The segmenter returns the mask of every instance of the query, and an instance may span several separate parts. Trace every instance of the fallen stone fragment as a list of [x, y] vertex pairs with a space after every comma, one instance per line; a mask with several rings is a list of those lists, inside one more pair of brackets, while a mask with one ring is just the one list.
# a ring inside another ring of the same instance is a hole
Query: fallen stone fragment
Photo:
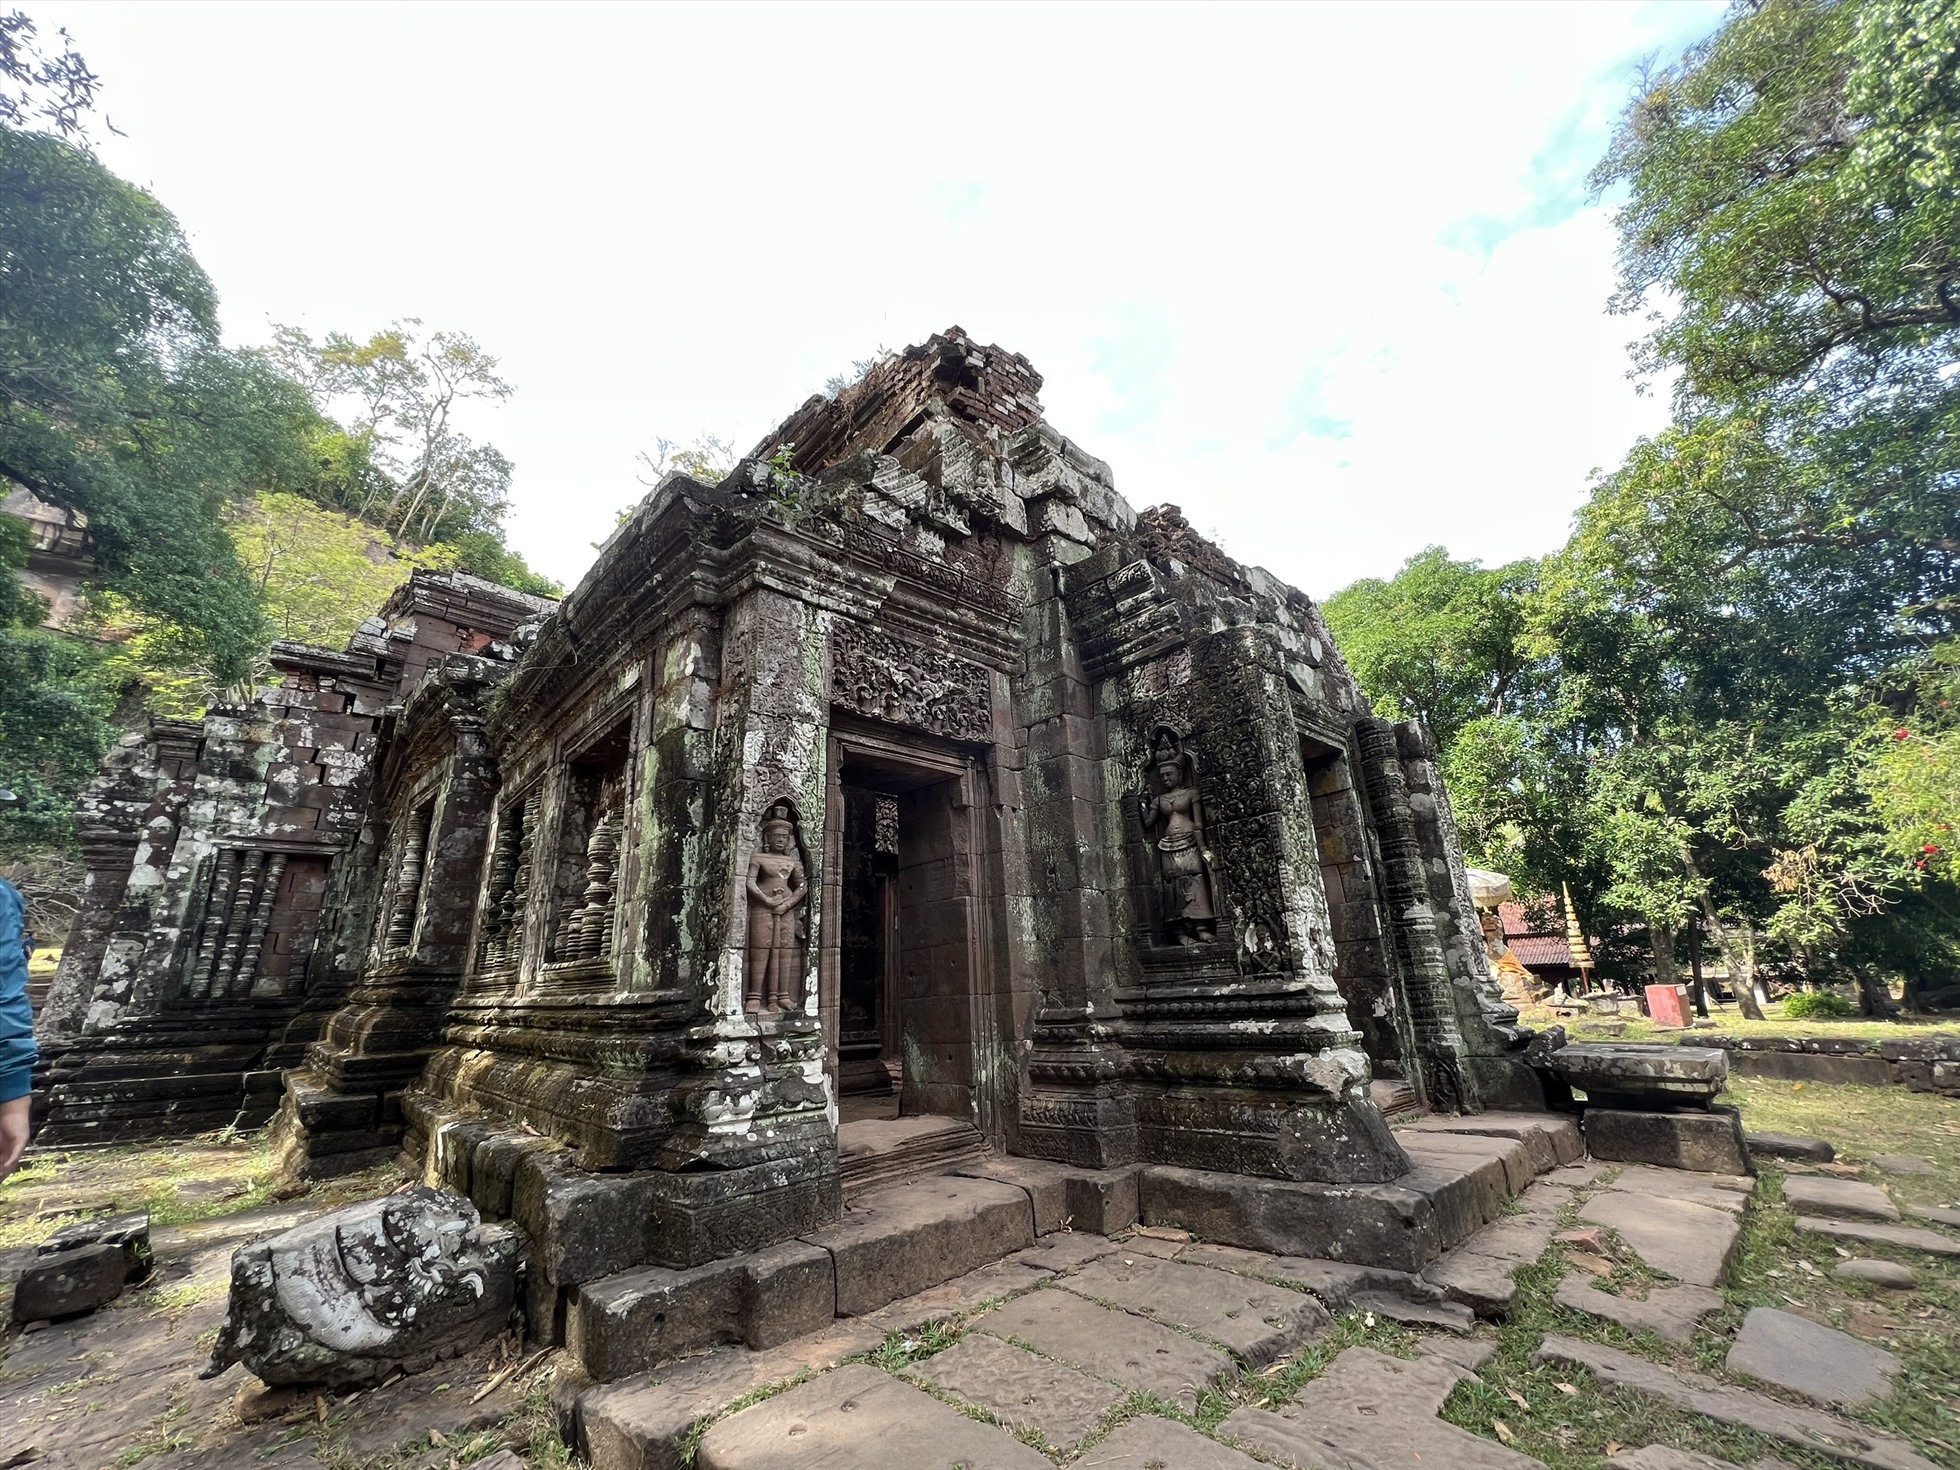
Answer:
[[1649, 1331], [1672, 1343], [1690, 1342], [1700, 1321], [1725, 1306], [1721, 1292], [1694, 1285], [1651, 1288], [1644, 1301], [1604, 1291], [1585, 1279], [1569, 1275], [1561, 1279], [1555, 1294], [1555, 1303], [1566, 1308], [1616, 1322], [1631, 1331]]
[[150, 1239], [151, 1221], [148, 1211], [136, 1211], [67, 1225], [56, 1231], [37, 1247], [39, 1255], [53, 1255], [78, 1246], [96, 1244], [114, 1245], [123, 1252], [126, 1281], [137, 1281], [147, 1276], [153, 1266]]
[[1828, 1162], [1835, 1158], [1835, 1150], [1829, 1142], [1822, 1139], [1771, 1132], [1745, 1132], [1745, 1141], [1750, 1153], [1762, 1156], [1806, 1160], [1814, 1162]]
[[1099, 1377], [1156, 1395], [1194, 1410], [1199, 1392], [1232, 1371], [1233, 1361], [1225, 1352], [1204, 1345], [1167, 1326], [1091, 1302], [1071, 1292], [1052, 1288], [1030, 1293], [975, 1318], [974, 1329], [1030, 1346], [1040, 1353]]
[[1935, 1168], [1931, 1161], [1920, 1156], [1901, 1154], [1880, 1154], [1872, 1157], [1870, 1163], [1886, 1173], [1921, 1176], [1936, 1173]]
[[1054, 1448], [1066, 1452], [1096, 1427], [1104, 1415], [1127, 1396], [1123, 1389], [1038, 1356], [987, 1334], [971, 1333], [953, 1347], [917, 1364], [916, 1374], [941, 1389], [989, 1411], [1003, 1426], [1038, 1430]]
[[22, 1270], [14, 1285], [12, 1319], [19, 1323], [66, 1318], [94, 1310], [121, 1296], [126, 1282], [125, 1258], [121, 1246], [110, 1244], [84, 1244], [54, 1254], [40, 1255]]
[[1177, 1470], [1263, 1470], [1262, 1462], [1212, 1440], [1185, 1425], [1153, 1415], [1142, 1415], [1125, 1423], [1074, 1463], [1086, 1470], [1141, 1470], [1154, 1466], [1173, 1467]]
[[1383, 1292], [1363, 1292], [1354, 1297], [1350, 1310], [1369, 1313], [1407, 1326], [1435, 1328], [1467, 1337], [1476, 1327], [1476, 1315], [1470, 1308], [1454, 1301], [1436, 1302], [1414, 1302]]
[[703, 1437], [694, 1461], [699, 1470], [808, 1470], [812, 1466], [848, 1465], [857, 1470], [943, 1470], [963, 1464], [974, 1470], [1053, 1470], [1047, 1457], [1018, 1441], [1002, 1429], [978, 1421], [867, 1364], [847, 1364], [719, 1421]]
[[1682, 1046], [1668, 1043], [1580, 1043], [1569, 1044], [1551, 1053], [1547, 1065], [1588, 1097], [1589, 1107], [1638, 1110], [1706, 1107], [1727, 1083], [1729, 1055], [1719, 1048]]
[[241, 1247], [233, 1254], [229, 1312], [202, 1377], [213, 1377], [237, 1361], [268, 1383], [364, 1384], [376, 1381], [398, 1368], [413, 1373], [476, 1346], [505, 1329], [515, 1297], [520, 1239], [509, 1226], [483, 1225], [473, 1204], [450, 1191], [420, 1186], [324, 1214], [262, 1242]]
[[1813, 1176], [1790, 1176], [1784, 1182], [1784, 1196], [1787, 1203], [1800, 1212], [1813, 1216], [1895, 1222], [1901, 1219], [1900, 1211], [1887, 1194], [1877, 1186], [1853, 1180]]
[[1436, 1417], [1457, 1382], [1472, 1376], [1468, 1371], [1435, 1355], [1402, 1361], [1359, 1346], [1343, 1351], [1324, 1374], [1308, 1383], [1295, 1400], [1276, 1411], [1244, 1407], [1226, 1418], [1217, 1428], [1221, 1437], [1243, 1443], [1287, 1465], [1352, 1467], [1362, 1470], [1419, 1463], [1465, 1470], [1543, 1470], [1541, 1462]]
[[1893, 1394], [1892, 1378], [1903, 1371], [1903, 1363], [1893, 1354], [1837, 1330], [1778, 1309], [1757, 1307], [1747, 1313], [1724, 1363], [1727, 1371], [1747, 1375], [1800, 1393], [1818, 1402], [1853, 1409]]
[[1700, 1373], [1678, 1373], [1622, 1350], [1556, 1334], [1548, 1334], [1533, 1360], [1583, 1367], [1604, 1385], [1632, 1389], [1726, 1424], [1741, 1426], [1804, 1448], [1820, 1451], [1878, 1470], [1937, 1470], [1933, 1462], [1918, 1454], [1907, 1441], [1813, 1409], [1771, 1399], [1744, 1389], [1727, 1387]]
[[1893, 1245], [1940, 1255], [1960, 1255], [1960, 1240], [1918, 1227], [1871, 1222], [1815, 1218], [1798, 1214], [1795, 1223], [1797, 1229], [1841, 1239]]
[[1608, 1191], [1589, 1200], [1581, 1209], [1581, 1218], [1615, 1229], [1624, 1243], [1651, 1269], [1692, 1285], [1711, 1287], [1719, 1285], [1740, 1236], [1741, 1222], [1726, 1210], [1676, 1199]]
[[1855, 1258], [1838, 1263], [1832, 1274], [1838, 1278], [1857, 1281], [1892, 1289], [1909, 1289], [1916, 1285], [1916, 1274], [1908, 1267], [1895, 1262], [1868, 1258]]

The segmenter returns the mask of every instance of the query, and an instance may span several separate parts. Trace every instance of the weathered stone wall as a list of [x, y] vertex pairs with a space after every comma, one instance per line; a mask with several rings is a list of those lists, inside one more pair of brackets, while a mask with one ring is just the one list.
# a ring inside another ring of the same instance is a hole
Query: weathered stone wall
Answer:
[[39, 1024], [44, 1066], [36, 1095], [46, 1141], [74, 1143], [187, 1133], [228, 1124], [257, 1126], [280, 1100], [279, 1067], [292, 1065], [345, 997], [364, 947], [377, 873], [358, 858], [371, 838], [369, 772], [395, 703], [434, 657], [465, 647], [487, 648], [551, 605], [464, 575], [419, 573], [340, 651], [276, 644], [272, 664], [282, 679], [251, 705], [214, 706], [200, 722], [165, 721], [125, 738], [78, 807], [87, 871], [82, 905]]
[[437, 663], [393, 732], [368, 813], [376, 899], [357, 988], [290, 1081], [279, 1139], [294, 1167], [330, 1173], [401, 1139], [439, 1177], [553, 1241], [597, 1218], [634, 1223], [599, 1244], [547, 1253], [550, 1287], [642, 1261], [681, 1266], [805, 1230], [838, 1209], [837, 1104], [845, 899], [846, 797], [887, 812], [897, 936], [894, 1005], [875, 1043], [902, 1076], [904, 1107], [960, 1117], [1001, 1150], [1096, 1165], [1152, 1160], [1284, 1178], [1380, 1181], [1409, 1167], [1367, 1093], [1377, 1064], [1444, 1109], [1532, 1099], [1518, 1031], [1484, 970], [1451, 819], [1422, 736], [1371, 717], [1310, 599], [1199, 538], [1172, 506], [1137, 515], [1117, 496], [1109, 470], [1040, 420], [1038, 375], [1022, 359], [951, 333], [883, 362], [835, 400], [813, 399], [716, 486], [671, 475], [633, 514], [510, 672]]

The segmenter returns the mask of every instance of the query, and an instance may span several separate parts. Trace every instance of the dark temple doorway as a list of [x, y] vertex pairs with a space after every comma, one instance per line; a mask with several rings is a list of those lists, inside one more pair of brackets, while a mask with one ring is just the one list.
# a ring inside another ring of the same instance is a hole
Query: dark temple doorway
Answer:
[[825, 868], [825, 912], [837, 917], [822, 941], [823, 1015], [831, 1071], [839, 1099], [839, 1150], [848, 1191], [949, 1167], [984, 1151], [975, 1061], [982, 930], [978, 856], [973, 849], [969, 761], [951, 752], [909, 748], [884, 736], [833, 736], [829, 824]]

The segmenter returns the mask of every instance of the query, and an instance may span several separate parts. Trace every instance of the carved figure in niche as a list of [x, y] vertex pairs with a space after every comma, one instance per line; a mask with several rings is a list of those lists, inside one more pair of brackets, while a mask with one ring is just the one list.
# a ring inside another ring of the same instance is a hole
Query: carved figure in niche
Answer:
[[768, 810], [760, 826], [760, 841], [751, 858], [746, 879], [748, 906], [748, 943], [744, 975], [744, 1011], [750, 1014], [800, 1008], [804, 963], [804, 934], [802, 909], [808, 897], [806, 873], [799, 854], [794, 813], [787, 803], [777, 803]]
[[1217, 927], [1215, 894], [1212, 882], [1212, 857], [1206, 845], [1202, 802], [1197, 790], [1192, 760], [1173, 731], [1161, 726], [1153, 734], [1150, 781], [1155, 790], [1139, 798], [1139, 816], [1146, 838], [1152, 845], [1162, 887], [1165, 937], [1176, 944], [1191, 945], [1215, 940]]

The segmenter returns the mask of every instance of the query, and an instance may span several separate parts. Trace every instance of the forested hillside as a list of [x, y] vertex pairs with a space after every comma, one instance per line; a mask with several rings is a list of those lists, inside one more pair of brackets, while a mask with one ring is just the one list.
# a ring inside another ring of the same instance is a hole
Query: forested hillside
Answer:
[[1621, 192], [1619, 308], [1652, 328], [1636, 346], [1637, 367], [1655, 381], [1674, 374], [1673, 421], [1596, 482], [1566, 547], [1546, 559], [1487, 569], [1430, 548], [1391, 579], [1359, 582], [1328, 600], [1329, 623], [1364, 686], [1386, 712], [1429, 718], [1446, 750], [1451, 793], [1478, 860], [1547, 895], [1568, 881], [1612, 972], [1674, 978], [1692, 945], [1723, 961], [1749, 1008], [1766, 974], [1853, 986], [1868, 1009], [1883, 1008], [1887, 980], [1960, 988], [1960, 892], [1953, 826], [1960, 818], [1960, 8], [1934, 0], [1739, 6], [1712, 39], [1644, 82], [1593, 182]]
[[57, 630], [42, 626], [49, 609], [15, 582], [30, 550], [24, 523], [0, 516], [0, 783], [25, 799], [0, 815], [0, 856], [15, 864], [56, 863], [72, 838], [72, 802], [119, 728], [148, 714], [195, 715], [215, 696], [248, 693], [275, 638], [338, 644], [415, 566], [460, 567], [532, 591], [557, 593], [503, 543], [511, 464], [491, 445], [472, 442], [455, 421], [461, 404], [510, 395], [494, 359], [467, 335], [400, 321], [364, 338], [280, 328], [270, 350], [230, 348], [220, 334], [218, 295], [165, 204], [107, 170], [90, 151], [99, 82], [65, 36], [52, 40], [20, 13], [0, 15], [0, 479], [87, 522], [87, 612]]

